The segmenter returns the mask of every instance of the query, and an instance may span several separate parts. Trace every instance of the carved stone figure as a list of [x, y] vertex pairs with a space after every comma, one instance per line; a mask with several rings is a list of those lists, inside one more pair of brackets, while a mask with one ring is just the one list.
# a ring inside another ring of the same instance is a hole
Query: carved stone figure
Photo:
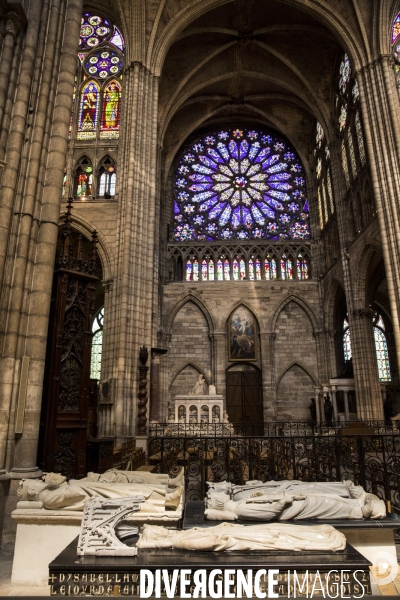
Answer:
[[[112, 499], [134, 497], [139, 493], [143, 495], [145, 500], [141, 505], [141, 512], [152, 513], [161, 513], [167, 510], [175, 510], [179, 505], [182, 494], [182, 487], [178, 486], [171, 490], [168, 485], [169, 481], [161, 480], [150, 482], [148, 478], [148, 474], [140, 472], [138, 476], [132, 472], [112, 471], [102, 475], [90, 473], [89, 477], [78, 480], [71, 480], [67, 483], [65, 477], [54, 473], [46, 474], [42, 480], [21, 480], [18, 492], [19, 498], [23, 501], [34, 501], [41, 504], [46, 510], [63, 510], [82, 511], [87, 500], [92, 497], [96, 497]], [[135, 479], [141, 478], [140, 482], [128, 482], [128, 478]], [[174, 481], [175, 484], [183, 476], [182, 472]]]
[[329, 395], [324, 397], [324, 407], [325, 419], [327, 424], [332, 424], [333, 414], [333, 406]]
[[302, 551], [306, 550], [329, 551], [339, 551], [345, 548], [346, 540], [344, 535], [329, 525], [309, 526], [303, 526], [287, 524], [266, 524], [254, 526], [245, 526], [229, 523], [223, 523], [217, 526], [208, 528], [195, 527], [187, 530], [172, 530], [156, 526], [144, 525], [142, 533], [136, 546], [141, 549], [148, 548], [156, 549], [173, 548], [198, 551], [226, 551], [279, 550]]
[[210, 396], [214, 396], [218, 393], [216, 393], [216, 389], [215, 385], [209, 385], [209, 394]]
[[316, 402], [315, 398], [311, 398], [311, 402], [309, 406], [309, 408], [312, 422], [315, 426], [317, 423], [317, 415]]
[[354, 486], [353, 482], [337, 483], [314, 483], [292, 482], [269, 482], [275, 485], [270, 486], [261, 482], [252, 482], [245, 486], [231, 486], [225, 482], [225, 486], [218, 484], [217, 488], [210, 489], [207, 495], [205, 515], [208, 520], [244, 520], [267, 521], [278, 520], [283, 521], [313, 519], [361, 519], [365, 518], [378, 519], [386, 517], [386, 510], [384, 502], [374, 495], [366, 493], [361, 486]]
[[192, 389], [190, 393], [190, 395], [204, 395], [204, 391], [205, 381], [203, 374], [199, 374], [195, 384]]

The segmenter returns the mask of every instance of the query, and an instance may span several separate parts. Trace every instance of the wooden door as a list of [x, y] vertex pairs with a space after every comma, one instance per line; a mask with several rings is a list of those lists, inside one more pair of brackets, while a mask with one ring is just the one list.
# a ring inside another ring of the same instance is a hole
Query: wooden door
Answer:
[[[244, 425], [243, 433], [259, 435], [263, 435], [263, 417], [262, 396], [261, 375], [259, 371], [253, 370], [249, 370], [248, 366], [244, 366], [241, 371], [227, 371], [226, 376], [226, 407], [230, 422]], [[240, 426], [237, 433], [240, 433]]]

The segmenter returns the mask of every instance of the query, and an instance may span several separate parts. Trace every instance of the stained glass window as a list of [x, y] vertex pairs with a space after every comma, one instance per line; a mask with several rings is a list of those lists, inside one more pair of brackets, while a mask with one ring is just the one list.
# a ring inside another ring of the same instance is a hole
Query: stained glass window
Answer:
[[323, 230], [324, 226], [324, 219], [322, 203], [322, 197], [321, 190], [319, 187], [318, 192], [318, 211], [319, 217], [320, 229]]
[[[122, 78], [124, 43], [121, 31], [108, 20], [98, 15], [85, 12], [82, 17], [81, 26], [79, 57], [83, 71], [84, 82], [80, 90], [78, 126], [77, 131], [77, 139], [88, 140], [96, 138], [99, 132], [101, 139], [115, 139], [119, 137], [120, 114], [121, 108]], [[70, 130], [72, 133], [72, 119]], [[110, 76], [114, 78], [110, 82]]]
[[343, 58], [340, 66], [339, 75], [339, 90], [343, 95], [346, 93], [348, 84], [351, 76], [351, 68], [350, 59], [346, 53]]
[[63, 183], [62, 188], [62, 196], [65, 197], [66, 193], [67, 177], [67, 173], [68, 172], [64, 171]]
[[359, 111], [356, 112], [355, 121], [355, 126], [358, 144], [360, 160], [362, 166], [365, 166], [366, 162], [366, 155], [365, 151], [364, 140], [362, 130], [360, 119]]
[[224, 262], [224, 280], [230, 280], [230, 263], [228, 259], [225, 259]]
[[80, 108], [78, 128], [77, 139], [94, 139], [96, 136], [96, 131], [98, 116], [100, 89], [98, 84], [94, 80], [89, 80], [83, 84], [81, 91]]
[[352, 133], [350, 129], [348, 132], [348, 145], [350, 160], [351, 169], [352, 173], [353, 179], [356, 178], [357, 174], [357, 167], [354, 148]]
[[327, 200], [325, 186], [324, 184], [321, 185], [322, 191], [323, 202], [325, 218], [325, 221], [326, 223], [329, 217]]
[[90, 53], [84, 63], [84, 67], [89, 76], [93, 77], [97, 77], [101, 79], [105, 79], [110, 76], [114, 76], [120, 73], [123, 67], [122, 59], [120, 55], [113, 51], [108, 49], [101, 49], [101, 50]]
[[344, 359], [347, 363], [352, 357], [351, 343], [350, 332], [349, 324], [347, 318], [344, 319], [343, 328], [343, 343], [344, 355]]
[[400, 12], [395, 19], [393, 24], [392, 33], [392, 44], [394, 44], [400, 34]]
[[199, 139], [183, 156], [177, 169], [175, 181], [175, 237], [176, 241], [230, 239], [310, 239], [308, 204], [305, 194], [305, 174], [298, 157], [288, 144], [270, 135], [258, 131], [237, 129], [217, 132]]
[[232, 266], [233, 276], [234, 281], [239, 279], [239, 263], [237, 259], [238, 258], [234, 258]]
[[90, 378], [100, 380], [101, 372], [102, 353], [103, 331], [104, 309], [103, 307], [96, 316], [93, 322], [92, 327], [92, 331], [93, 335], [92, 340], [91, 355]]
[[308, 259], [301, 254], [298, 255], [296, 266], [297, 268], [297, 278], [300, 280], [306, 280], [309, 278]]
[[211, 260], [209, 262], [209, 279], [210, 281], [214, 281], [214, 262], [215, 261]]
[[99, 180], [98, 193], [99, 197], [104, 197], [106, 200], [115, 196], [116, 182], [116, 171], [115, 166], [112, 160], [107, 156], [100, 165], [99, 170]]
[[217, 279], [218, 281], [222, 281], [223, 279], [223, 261], [220, 259], [217, 263]]
[[377, 362], [379, 376], [379, 380], [383, 382], [387, 382], [391, 381], [391, 377], [389, 357], [384, 322], [381, 315], [376, 313], [373, 320], [374, 321], [374, 325], [373, 329]]
[[81, 51], [94, 48], [109, 38], [111, 33], [111, 25], [109, 21], [97, 15], [93, 15], [87, 12], [83, 14], [81, 21], [80, 39], [79, 46]]
[[347, 115], [348, 111], [346, 102], [344, 102], [341, 107], [339, 117], [339, 130], [341, 133], [345, 129], [347, 122]]
[[91, 164], [89, 160], [84, 156], [80, 161], [75, 171], [75, 196], [83, 200], [87, 198], [92, 196], [93, 178], [93, 169]]
[[202, 262], [202, 279], [203, 281], [208, 280], [208, 267], [207, 262], [208, 261], [204, 260]]
[[258, 257], [256, 260], [256, 278], [259, 282], [260, 281], [262, 277], [261, 274], [261, 261]]
[[348, 190], [350, 186], [350, 178], [348, 166], [346, 148], [344, 140], [342, 140], [341, 156], [342, 160], [342, 166], [344, 174], [346, 186]]
[[267, 280], [272, 280], [277, 279], [277, 263], [275, 258], [270, 259], [267, 257], [265, 261], [265, 276]]
[[110, 39], [110, 43], [117, 47], [121, 52], [124, 52], [124, 41], [121, 33], [118, 28], [114, 26], [114, 32], [112, 38]]
[[186, 263], [186, 281], [192, 281], [193, 277], [193, 273], [192, 260], [187, 260]]
[[105, 87], [103, 93], [103, 105], [100, 138], [104, 139], [111, 138], [118, 138], [119, 134], [121, 97], [121, 85], [119, 81], [112, 79]]
[[249, 279], [250, 281], [254, 281], [255, 277], [254, 266], [254, 261], [252, 257], [249, 261]]
[[286, 255], [282, 255], [281, 264], [281, 278], [284, 280], [289, 280], [293, 279], [293, 274], [292, 259], [289, 257], [284, 256]]
[[322, 143], [324, 139], [324, 131], [320, 123], [318, 122], [317, 121], [316, 134], [316, 145], [318, 149], [321, 149]]
[[334, 210], [333, 194], [331, 177], [330, 173], [330, 169], [328, 168], [327, 172], [327, 176], [326, 180], [327, 184], [327, 189], [331, 213], [333, 214]]

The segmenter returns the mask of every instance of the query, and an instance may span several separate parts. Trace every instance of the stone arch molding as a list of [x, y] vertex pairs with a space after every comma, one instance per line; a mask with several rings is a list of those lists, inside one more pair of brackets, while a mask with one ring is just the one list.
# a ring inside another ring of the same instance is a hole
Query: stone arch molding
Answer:
[[324, 306], [325, 304], [325, 324], [327, 329], [334, 329], [334, 308], [338, 287], [342, 288], [344, 295], [345, 293], [345, 289], [343, 281], [336, 275], [331, 279], [325, 296]]
[[379, 242], [374, 239], [366, 239], [361, 253], [361, 257], [358, 264], [356, 282], [356, 292], [355, 297], [362, 299], [362, 305], [366, 306], [366, 287], [368, 270], [372, 256], [375, 252], [379, 253], [383, 257], [383, 251]]
[[196, 370], [199, 374], [203, 375], [208, 386], [211, 382], [210, 378], [202, 367], [195, 362], [197, 361], [190, 360], [179, 366], [173, 371], [168, 388], [170, 391], [176, 379], [187, 367], [191, 367]]
[[176, 317], [179, 312], [187, 303], [191, 302], [198, 308], [205, 318], [208, 324], [209, 334], [213, 333], [215, 329], [215, 326], [213, 318], [208, 308], [203, 301], [198, 298], [195, 294], [191, 293], [185, 295], [181, 300], [177, 302], [170, 312], [166, 319], [168, 331], [172, 332], [172, 328]]
[[310, 306], [306, 301], [296, 294], [291, 293], [285, 298], [281, 302], [275, 310], [271, 318], [271, 324], [270, 331], [275, 333], [276, 324], [280, 314], [284, 309], [287, 305], [293, 302], [299, 306], [306, 314], [311, 322], [313, 333], [315, 333], [319, 330], [318, 323], [317, 319], [314, 312]]
[[318, 385], [318, 380], [314, 373], [305, 365], [300, 361], [294, 361], [284, 368], [281, 372], [276, 381], [276, 388], [277, 390], [281, 382], [284, 377], [292, 368], [296, 366], [308, 375], [316, 388]]
[[248, 310], [254, 317], [256, 321], [258, 329], [258, 333], [262, 332], [261, 324], [262, 322], [261, 318], [257, 311], [248, 303], [242, 300], [238, 300], [234, 305], [230, 307], [229, 311], [225, 317], [223, 318], [222, 327], [226, 328], [229, 324], [229, 320], [233, 312], [238, 308], [242, 306]]
[[[111, 262], [111, 253], [107, 243], [103, 235], [92, 225], [80, 216], [72, 215], [71, 226], [80, 233], [90, 240], [93, 232], [96, 229], [98, 240], [98, 252], [102, 267], [103, 273], [103, 280], [106, 281], [112, 279]], [[60, 216], [59, 223], [59, 227], [63, 227], [64, 221], [63, 216]]]

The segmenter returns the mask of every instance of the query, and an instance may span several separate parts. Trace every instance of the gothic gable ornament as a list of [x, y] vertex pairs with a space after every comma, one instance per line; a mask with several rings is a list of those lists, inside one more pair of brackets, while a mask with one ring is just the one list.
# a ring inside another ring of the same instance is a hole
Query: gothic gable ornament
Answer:
[[[139, 511], [144, 498], [141, 493], [135, 496], [121, 499], [103, 499], [95, 496], [86, 502], [82, 522], [81, 531], [79, 536], [77, 552], [78, 556], [137, 556], [137, 547], [127, 547], [119, 538], [126, 538], [138, 534], [139, 528], [122, 522], [129, 514]], [[117, 537], [117, 530], [120, 537]]]

